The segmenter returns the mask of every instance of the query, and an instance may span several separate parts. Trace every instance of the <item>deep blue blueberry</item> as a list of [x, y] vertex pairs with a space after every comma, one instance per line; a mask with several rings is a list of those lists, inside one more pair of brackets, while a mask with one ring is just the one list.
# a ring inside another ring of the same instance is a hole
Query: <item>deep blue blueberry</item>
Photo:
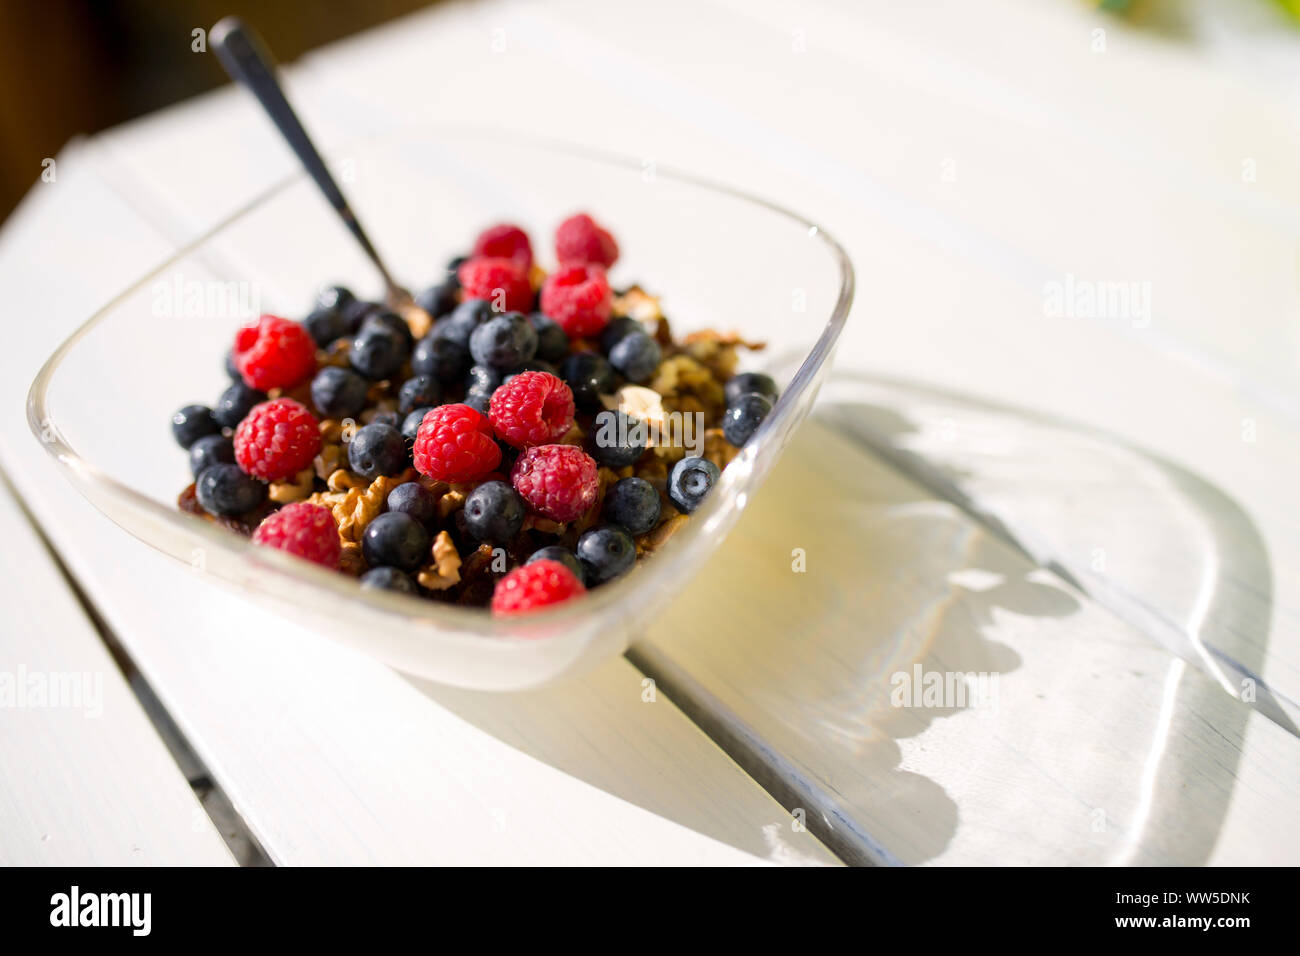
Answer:
[[357, 418], [365, 407], [369, 384], [362, 376], [347, 368], [329, 366], [319, 370], [313, 378], [310, 388], [311, 401], [324, 417], [334, 419]]
[[181, 447], [188, 449], [200, 438], [218, 432], [221, 426], [213, 416], [213, 410], [206, 406], [195, 404], [185, 406], [174, 413], [171, 419], [171, 427], [174, 438]]
[[470, 357], [467, 349], [451, 339], [437, 337], [434, 333], [426, 336], [418, 342], [412, 354], [411, 365], [414, 374], [431, 376], [444, 384], [450, 384], [459, 380], [470, 366]]
[[686, 457], [677, 462], [670, 472], [668, 482], [668, 493], [670, 498], [680, 511], [688, 513], [694, 511], [704, 499], [719, 478], [720, 472], [717, 466], [706, 459], [699, 457]]
[[404, 420], [402, 416], [397, 412], [393, 410], [375, 411], [366, 424], [378, 424], [388, 426], [399, 430]]
[[386, 307], [379, 303], [370, 302], [354, 298], [339, 306], [340, 313], [345, 321], [348, 335], [355, 335], [358, 331], [367, 317], [378, 312], [386, 311]]
[[585, 580], [591, 586], [597, 586], [613, 579], [626, 572], [634, 565], [636, 558], [635, 544], [628, 532], [618, 525], [603, 524], [586, 531], [579, 537], [576, 547], [576, 554], [583, 567]]
[[415, 304], [436, 319], [452, 311], [456, 305], [456, 294], [458, 290], [458, 285], [452, 282], [443, 282], [432, 285], [415, 296]]
[[618, 411], [606, 410], [596, 414], [587, 437], [587, 451], [597, 461], [613, 469], [620, 469], [634, 463], [641, 457], [648, 445], [648, 427], [642, 422]]
[[460, 285], [458, 277], [458, 270], [460, 266], [470, 258], [466, 255], [459, 255], [448, 261], [447, 267], [447, 271], [449, 275], [449, 280], [455, 284], [455, 288], [459, 289]]
[[585, 571], [574, 553], [565, 547], [557, 545], [552, 545], [541, 548], [530, 555], [525, 563], [531, 563], [538, 560], [553, 560], [565, 565], [573, 572], [580, 582], [585, 583]]
[[376, 567], [363, 574], [360, 579], [361, 588], [394, 591], [407, 594], [418, 594], [416, 584], [408, 574], [394, 567]]
[[533, 358], [539, 345], [536, 331], [523, 314], [515, 312], [497, 315], [489, 319], [473, 331], [470, 340], [470, 353], [476, 363], [504, 371], [512, 369]]
[[505, 544], [519, 534], [526, 514], [526, 508], [520, 496], [508, 483], [501, 481], [488, 481], [477, 486], [466, 498], [463, 506], [466, 529], [476, 539], [496, 544]]
[[349, 333], [349, 322], [338, 307], [322, 307], [316, 309], [305, 318], [302, 323], [318, 347], [324, 348], [337, 339]]
[[[389, 322], [372, 317], [365, 320], [353, 341], [349, 354], [349, 361], [353, 368], [364, 377], [373, 381], [392, 378], [409, 359], [410, 349], [408, 342], [410, 333], [407, 328], [405, 336]], [[398, 317], [404, 328], [406, 324]]]
[[242, 376], [235, 364], [233, 350], [226, 352], [225, 363], [225, 370], [229, 379], [233, 382], [242, 382]]
[[398, 314], [384, 307], [379, 307], [368, 313], [362, 322], [362, 326], [372, 323], [381, 324], [389, 328], [404, 339], [407, 347], [408, 355], [415, 345], [415, 339], [408, 323]]
[[189, 447], [189, 454], [191, 473], [196, 478], [211, 465], [222, 463], [235, 463], [232, 438], [219, 434], [210, 434], [199, 439]]
[[396, 475], [405, 469], [409, 462], [406, 444], [400, 432], [390, 424], [372, 422], [356, 431], [348, 445], [348, 458], [351, 469], [364, 478], [373, 479], [381, 475]]
[[424, 416], [431, 410], [430, 406], [415, 408], [403, 420], [400, 430], [403, 437], [406, 442], [408, 450], [412, 448], [420, 425], [423, 421]]
[[618, 342], [627, 335], [636, 332], [644, 332], [645, 328], [643, 324], [637, 320], [628, 316], [623, 316], [613, 319], [607, 323], [600, 336], [600, 348], [607, 355]]
[[772, 409], [772, 401], [760, 393], [749, 393], [740, 396], [724, 413], [722, 427], [727, 441], [739, 447], [744, 445]]
[[629, 381], [640, 385], [652, 376], [658, 366], [662, 356], [661, 346], [656, 341], [643, 331], [633, 331], [623, 336], [612, 348], [609, 353], [609, 363]]
[[484, 365], [473, 365], [466, 376], [465, 384], [468, 391], [480, 392], [490, 396], [493, 391], [503, 383], [503, 372]]
[[603, 513], [605, 520], [622, 526], [633, 536], [643, 534], [653, 529], [659, 521], [662, 506], [659, 492], [647, 481], [638, 477], [626, 477], [615, 483], [608, 491], [604, 500]]
[[522, 372], [530, 371], [545, 372], [558, 377], [559, 373], [557, 367], [548, 362], [534, 358], [533, 360], [524, 363], [503, 376], [502, 381], [503, 384]]
[[322, 288], [317, 295], [314, 307], [318, 309], [332, 309], [343, 310], [351, 303], [355, 301], [355, 296], [348, 288], [338, 285], [330, 285]]
[[416, 570], [426, 560], [430, 546], [430, 537], [422, 524], [410, 515], [402, 512], [387, 512], [376, 517], [366, 526], [362, 539], [362, 552], [367, 563], [372, 567], [391, 566], [407, 572]]
[[726, 383], [724, 387], [724, 395], [727, 406], [734, 406], [743, 394], [756, 393], [768, 398], [774, 404], [778, 396], [777, 386], [771, 376], [763, 373], [753, 372], [745, 372], [732, 376]]
[[244, 419], [253, 407], [267, 399], [266, 393], [249, 387], [240, 381], [231, 384], [220, 396], [213, 409], [213, 416], [222, 427], [235, 428]]
[[475, 329], [493, 315], [490, 303], [484, 300], [468, 300], [458, 305], [449, 315], [438, 320], [430, 332], [434, 337], [454, 342], [468, 353], [470, 338]]
[[403, 383], [399, 391], [398, 400], [398, 411], [404, 416], [419, 407], [437, 406], [442, 400], [442, 390], [437, 380], [430, 375], [416, 375]]
[[534, 312], [528, 315], [528, 320], [537, 334], [538, 342], [535, 358], [551, 363], [558, 363], [567, 355], [569, 344], [568, 336], [560, 325], [540, 312]]
[[250, 511], [262, 504], [267, 494], [267, 486], [262, 482], [245, 474], [237, 465], [228, 463], [217, 463], [201, 471], [196, 483], [196, 496], [201, 507], [211, 515], [239, 515]]
[[489, 415], [490, 403], [490, 395], [481, 391], [472, 389], [466, 393], [463, 404], [473, 408], [481, 414], [485, 416]]
[[583, 410], [593, 412], [602, 408], [599, 395], [612, 393], [615, 388], [615, 376], [613, 368], [605, 358], [595, 353], [577, 353], [566, 358], [560, 367], [560, 375], [569, 385], [578, 407]]
[[437, 499], [430, 491], [416, 480], [398, 485], [389, 492], [386, 501], [388, 511], [408, 514], [422, 524], [428, 525], [436, 517], [437, 507]]

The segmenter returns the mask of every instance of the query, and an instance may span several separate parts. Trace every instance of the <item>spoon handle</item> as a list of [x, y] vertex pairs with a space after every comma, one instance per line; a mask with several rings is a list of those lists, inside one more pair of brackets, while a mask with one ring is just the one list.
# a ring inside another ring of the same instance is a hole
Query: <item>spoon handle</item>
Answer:
[[210, 32], [210, 41], [219, 60], [231, 78], [253, 93], [274, 124], [287, 141], [313, 180], [379, 271], [392, 298], [403, 292], [389, 273], [290, 104], [276, 76], [274, 62], [257, 33], [238, 17], [228, 16], [217, 23]]

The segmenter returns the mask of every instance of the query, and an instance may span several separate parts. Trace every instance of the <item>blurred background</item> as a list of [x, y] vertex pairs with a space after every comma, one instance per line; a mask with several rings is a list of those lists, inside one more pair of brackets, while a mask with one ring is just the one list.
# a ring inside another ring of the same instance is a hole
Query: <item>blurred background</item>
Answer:
[[325, 2], [213, 0], [0, 0], [0, 143], [0, 221], [9, 213], [40, 172], [39, 158], [51, 157], [73, 136], [95, 132], [184, 99], [229, 81], [213, 56], [195, 52], [183, 41], [196, 28], [208, 28], [226, 14], [238, 14], [254, 22], [277, 56], [287, 62], [316, 47], [431, 4], [426, 0], [378, 0]]

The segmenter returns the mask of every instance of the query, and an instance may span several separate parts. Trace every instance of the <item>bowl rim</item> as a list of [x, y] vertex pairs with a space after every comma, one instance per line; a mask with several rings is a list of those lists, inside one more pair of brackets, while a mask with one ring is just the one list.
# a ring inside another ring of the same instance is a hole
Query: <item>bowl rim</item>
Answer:
[[[487, 635], [504, 644], [516, 642], [536, 643], [538, 637], [520, 632], [542, 630], [556, 638], [571, 625], [622, 601], [641, 586], [645, 572], [639, 564], [632, 573], [589, 592], [583, 599], [525, 615], [498, 618], [481, 608], [435, 602], [413, 596], [358, 587], [354, 579], [275, 550], [255, 546], [251, 540], [158, 501], [111, 476], [80, 455], [60, 431], [48, 408], [50, 385], [70, 352], [120, 305], [243, 218], [307, 178], [300, 168], [269, 185], [198, 235], [181, 245], [101, 306], [60, 343], [42, 365], [29, 388], [26, 404], [28, 426], [37, 440], [62, 467], [65, 475], [94, 506], [121, 528], [157, 550], [169, 552], [103, 510], [85, 489], [91, 486], [134, 511], [165, 523], [203, 547], [213, 547], [277, 574], [323, 588], [337, 598], [368, 605], [375, 613], [477, 633], [466, 636], [476, 641]], [[755, 458], [767, 448], [774, 426], [788, 414], [795, 397], [810, 387], [819, 369], [827, 364], [855, 297], [855, 276], [851, 259], [841, 243], [817, 223], [781, 205], [712, 179], [656, 163], [654, 175], [708, 192], [725, 195], [765, 209], [807, 229], [809, 238], [818, 240], [830, 254], [840, 276], [836, 298], [820, 334], [764, 422], [724, 472], [717, 487], [681, 533], [675, 534], [654, 556], [662, 580], [672, 555], [721, 524], [727, 502], [741, 512], [748, 498], [721, 493], [750, 473]], [[627, 170], [641, 170], [643, 160], [617, 152], [556, 139], [489, 128], [413, 123], [366, 139], [369, 144], [421, 134], [477, 137], [531, 147]], [[218, 572], [215, 577], [242, 590], [247, 589]], [[325, 151], [336, 155], [346, 145]]]

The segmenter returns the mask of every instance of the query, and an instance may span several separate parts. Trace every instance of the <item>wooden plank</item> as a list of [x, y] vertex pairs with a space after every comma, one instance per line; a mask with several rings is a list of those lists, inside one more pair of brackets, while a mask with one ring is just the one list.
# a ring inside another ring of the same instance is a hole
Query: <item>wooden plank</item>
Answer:
[[0, 865], [231, 865], [230, 853], [163, 744], [59, 570], [4, 483], [0, 481], [0, 531], [6, 546], [0, 550], [0, 597], [6, 609], [0, 631]]
[[[42, 326], [3, 354], [0, 456], [71, 569], [275, 863], [492, 863], [717, 864], [837, 862], [809, 833], [793, 829], [791, 817], [662, 696], [645, 703], [641, 676], [621, 658], [578, 683], [517, 697], [460, 695], [415, 686], [393, 672], [231, 594], [123, 534], [76, 494], [28, 432], [21, 415], [22, 393], [43, 357], [122, 277], [140, 273], [156, 249], [157, 237], [86, 171], [61, 177], [59, 189], [31, 199], [0, 236], [0, 274], [15, 306], [43, 314]], [[47, 290], [70, 260], [83, 263], [76, 288], [51, 304]], [[116, 252], [105, 269], [97, 268], [96, 252], [111, 245]], [[58, 247], [60, 256], [33, 256], [32, 250]], [[59, 165], [78, 170], [74, 154]]]
[[[844, 858], [857, 862], [971, 864], [1201, 864], [1212, 862], [1300, 859], [1300, 832], [1289, 823], [1300, 772], [1300, 742], [1222, 691], [1208, 676], [1171, 655], [974, 524], [963, 512], [888, 469], [853, 441], [815, 420], [804, 428], [715, 559], [633, 651], [634, 659], [789, 806], [804, 808], [815, 830]], [[921, 692], [937, 679], [945, 689], [932, 699]]]

